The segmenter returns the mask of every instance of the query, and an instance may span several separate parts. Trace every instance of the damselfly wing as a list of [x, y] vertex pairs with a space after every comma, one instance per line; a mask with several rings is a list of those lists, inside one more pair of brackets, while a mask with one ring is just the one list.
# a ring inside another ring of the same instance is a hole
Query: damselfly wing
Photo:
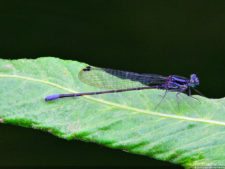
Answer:
[[125, 71], [106, 68], [101, 68], [88, 66], [80, 71], [78, 76], [81, 81], [88, 85], [98, 87], [96, 88], [113, 89], [125, 89], [138, 87], [145, 87], [150, 86], [159, 85], [163, 83], [167, 80], [167, 77], [161, 76], [162, 75], [150, 74], [143, 74], [132, 72]]

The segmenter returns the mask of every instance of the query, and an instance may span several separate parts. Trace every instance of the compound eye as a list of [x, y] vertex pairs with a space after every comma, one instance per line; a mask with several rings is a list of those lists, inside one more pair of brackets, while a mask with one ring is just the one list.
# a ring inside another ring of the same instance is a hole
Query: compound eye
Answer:
[[198, 85], [199, 84], [199, 80], [196, 74], [192, 74], [190, 78], [190, 83]]

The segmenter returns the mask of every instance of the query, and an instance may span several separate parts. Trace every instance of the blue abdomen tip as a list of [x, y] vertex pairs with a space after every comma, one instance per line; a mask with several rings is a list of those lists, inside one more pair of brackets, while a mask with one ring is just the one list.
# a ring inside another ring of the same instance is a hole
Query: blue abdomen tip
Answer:
[[45, 101], [51, 101], [59, 98], [60, 96], [60, 94], [52, 94], [54, 95], [50, 95], [46, 97], [45, 96]]

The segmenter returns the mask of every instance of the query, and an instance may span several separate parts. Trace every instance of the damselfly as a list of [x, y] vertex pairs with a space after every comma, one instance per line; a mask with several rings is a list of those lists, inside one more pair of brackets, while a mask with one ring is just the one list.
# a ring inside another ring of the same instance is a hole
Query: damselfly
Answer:
[[101, 68], [88, 66], [80, 71], [78, 76], [80, 80], [86, 84], [100, 88], [104, 88], [108, 90], [92, 92], [71, 93], [67, 94], [56, 94], [50, 95], [45, 98], [45, 101], [50, 101], [66, 97], [75, 97], [87, 95], [95, 95], [111, 93], [125, 92], [129, 91], [149, 89], [162, 89], [166, 91], [165, 94], [169, 91], [188, 94], [187, 95], [191, 96], [191, 88], [197, 92], [199, 92], [195, 89], [199, 84], [199, 80], [196, 74], [191, 74], [189, 78], [184, 77], [175, 75], [165, 76], [154, 74], [143, 74], [125, 71], [117, 70], [106, 68]]

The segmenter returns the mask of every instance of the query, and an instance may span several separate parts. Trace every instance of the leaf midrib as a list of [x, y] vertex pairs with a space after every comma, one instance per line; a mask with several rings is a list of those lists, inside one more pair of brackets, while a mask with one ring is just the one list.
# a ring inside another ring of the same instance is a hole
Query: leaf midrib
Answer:
[[[156, 112], [152, 112], [136, 108], [125, 105], [121, 105], [117, 103], [112, 102], [89, 96], [81, 96], [91, 100], [100, 103], [112, 106], [123, 109], [132, 111], [136, 113], [142, 113], [146, 114], [151, 115], [162, 117], [175, 119], [187, 121], [198, 122], [210, 124], [215, 125], [225, 126], [225, 122], [218, 121], [214, 120], [209, 120], [205, 119], [195, 118], [184, 116], [180, 116], [168, 114]], [[37, 82], [49, 85], [72, 93], [76, 93], [79, 92], [62, 86], [55, 83], [40, 79], [18, 75], [2, 74], [0, 74], [0, 78], [15, 78], [20, 79]]]

